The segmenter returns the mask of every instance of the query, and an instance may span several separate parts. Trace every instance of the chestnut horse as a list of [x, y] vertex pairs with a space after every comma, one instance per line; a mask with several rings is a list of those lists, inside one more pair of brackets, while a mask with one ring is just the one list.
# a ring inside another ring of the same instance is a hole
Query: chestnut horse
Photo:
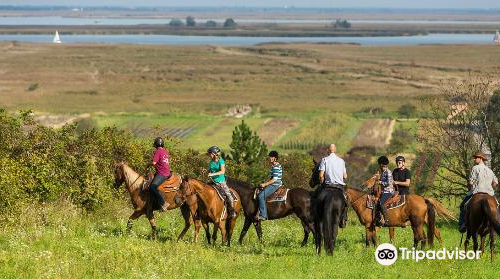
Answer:
[[[214, 188], [197, 179], [185, 177], [182, 182], [179, 189], [174, 198], [176, 204], [180, 205], [186, 201], [191, 197], [196, 196], [198, 201], [198, 216], [205, 230], [208, 243], [210, 243], [209, 223], [213, 223], [214, 227], [212, 237], [212, 245], [215, 245], [217, 237], [217, 231], [220, 229], [222, 237], [222, 241], [223, 245], [227, 240], [227, 245], [230, 246], [232, 234], [241, 206], [240, 198], [236, 192], [232, 190], [237, 199], [234, 203], [234, 210], [237, 216], [233, 217], [227, 216], [227, 220], [223, 220], [224, 209], [225, 205], [223, 200], [219, 196]], [[195, 230], [195, 238], [197, 238], [199, 229]]]
[[[440, 234], [439, 229], [435, 227], [435, 220], [436, 214], [446, 219], [456, 220], [452, 213], [441, 205], [437, 200], [430, 198], [424, 198], [418, 195], [406, 195], [406, 203], [400, 207], [388, 210], [389, 216], [391, 242], [394, 240], [394, 227], [398, 226], [402, 227], [406, 227], [408, 220], [412, 227], [414, 235], [414, 246], [417, 247], [418, 243], [422, 243], [422, 249], [425, 245], [426, 239], [422, 229], [424, 223], [428, 226], [427, 238], [432, 247], [434, 235], [442, 245], [442, 240]], [[351, 205], [356, 212], [360, 221], [366, 227], [366, 245], [369, 246], [372, 242], [376, 247], [376, 227], [373, 221], [373, 210], [366, 207], [368, 195], [362, 190], [350, 187], [347, 192]], [[372, 192], [377, 183], [379, 176], [375, 175], [363, 184]]]
[[478, 248], [477, 235], [481, 235], [481, 252], [484, 253], [485, 239], [487, 234], [490, 233], [490, 245], [491, 261], [493, 261], [495, 242], [495, 232], [500, 234], [500, 225], [497, 219], [497, 203], [495, 198], [485, 193], [477, 193], [472, 197], [468, 203], [466, 215], [465, 219], [466, 221], [467, 235], [465, 243], [465, 250], [467, 251], [470, 237], [473, 237], [473, 248], [476, 252]]
[[[150, 197], [149, 191], [145, 191], [142, 186], [144, 183], [145, 179], [126, 164], [122, 162], [116, 164], [114, 173], [115, 181], [114, 185], [117, 188], [124, 183], [127, 191], [129, 193], [134, 210], [127, 223], [127, 233], [130, 233], [132, 226], [134, 220], [145, 214], [149, 220], [152, 230], [152, 238], [155, 239], [157, 234], [156, 224], [153, 211], [155, 210], [159, 210], [160, 208], [155, 199]], [[177, 205], [174, 201], [175, 191], [172, 192], [164, 193], [166, 201], [169, 205], [168, 210], [174, 209], [180, 207], [185, 223], [185, 227], [184, 228], [178, 237], [178, 240], [182, 239], [191, 225], [190, 216], [195, 224], [195, 230], [199, 230], [200, 222], [195, 218], [197, 209], [197, 201], [195, 196], [188, 198], [185, 203]]]

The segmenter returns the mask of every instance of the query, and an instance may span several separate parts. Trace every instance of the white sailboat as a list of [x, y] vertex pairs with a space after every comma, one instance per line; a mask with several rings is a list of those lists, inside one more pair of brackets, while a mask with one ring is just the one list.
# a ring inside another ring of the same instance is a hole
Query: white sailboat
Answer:
[[496, 44], [500, 44], [500, 35], [498, 30], [497, 30], [495, 35], [494, 38], [494, 43]]
[[54, 40], [53, 38], [53, 43], [61, 43], [61, 41], [57, 30], [56, 29]]

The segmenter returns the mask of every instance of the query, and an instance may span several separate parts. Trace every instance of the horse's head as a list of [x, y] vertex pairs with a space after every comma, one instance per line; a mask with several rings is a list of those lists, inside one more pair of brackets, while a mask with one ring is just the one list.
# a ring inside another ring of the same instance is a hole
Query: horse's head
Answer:
[[370, 189], [374, 189], [377, 184], [377, 183], [380, 179], [380, 174], [378, 171], [376, 174], [366, 181], [365, 181], [363, 185], [367, 188]]
[[314, 165], [309, 183], [310, 187], [314, 188], [315, 187], [320, 184], [319, 173], [319, 163], [315, 163], [317, 162], [314, 160], [313, 161]]
[[117, 189], [125, 180], [124, 167], [124, 163], [122, 162], [119, 163], [115, 162], [114, 179], [115, 177], [114, 187]]
[[174, 198], [175, 203], [179, 206], [183, 204], [189, 196], [193, 195], [195, 193], [192, 187], [191, 188], [189, 180], [190, 180], [187, 176], [185, 177], [184, 177]]

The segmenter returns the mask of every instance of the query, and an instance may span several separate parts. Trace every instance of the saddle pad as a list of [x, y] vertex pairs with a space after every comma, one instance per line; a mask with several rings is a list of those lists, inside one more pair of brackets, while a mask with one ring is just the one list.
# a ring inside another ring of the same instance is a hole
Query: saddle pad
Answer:
[[[225, 201], [225, 197], [224, 199], [225, 194], [221, 191], [223, 190], [221, 189], [214, 184], [210, 184], [210, 186], [214, 188], [216, 191], [219, 197], [222, 201]], [[230, 188], [229, 189], [234, 201], [237, 202], [235, 201], [239, 200], [235, 194], [234, 190]]]
[[[392, 209], [397, 208], [405, 204], [406, 202], [406, 195], [400, 195], [400, 197], [399, 201], [397, 201], [387, 204], [387, 209]], [[371, 209], [375, 208], [374, 207], [375, 201], [375, 196], [371, 195], [368, 195], [367, 198], [367, 207]]]
[[[288, 192], [290, 189], [283, 187], [279, 187], [276, 191], [266, 198], [266, 202], [268, 203], [279, 202], [286, 202]], [[254, 194], [254, 199], [256, 199], [261, 191], [258, 189], [260, 188], [256, 188]]]

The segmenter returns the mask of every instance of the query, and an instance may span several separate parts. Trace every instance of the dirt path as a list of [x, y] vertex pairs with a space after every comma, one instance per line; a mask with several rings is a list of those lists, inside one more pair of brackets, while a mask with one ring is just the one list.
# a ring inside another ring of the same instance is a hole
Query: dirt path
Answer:
[[366, 146], [373, 147], [378, 149], [385, 148], [390, 142], [395, 123], [395, 119], [367, 119], [363, 124], [356, 137], [354, 141], [353, 147], [361, 147]]

